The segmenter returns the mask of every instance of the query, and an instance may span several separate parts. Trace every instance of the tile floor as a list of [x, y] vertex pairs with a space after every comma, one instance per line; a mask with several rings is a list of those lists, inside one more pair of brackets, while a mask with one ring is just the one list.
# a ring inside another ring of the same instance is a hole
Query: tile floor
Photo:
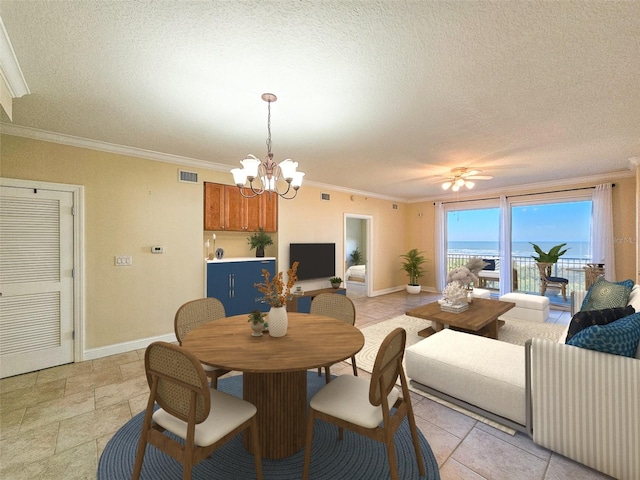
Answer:
[[[99, 456], [114, 432], [134, 415], [145, 408], [148, 395], [143, 363], [144, 349], [81, 363], [61, 366], [0, 380], [0, 478], [8, 480], [29, 479], [95, 479]], [[436, 455], [443, 480], [464, 479], [474, 480], [489, 479], [603, 479], [608, 477], [535, 445], [524, 433], [511, 436], [418, 395], [413, 395], [413, 402], [417, 423]], [[402, 314], [408, 309], [435, 299], [433, 294], [408, 295], [404, 291], [368, 299], [355, 293], [352, 297], [357, 309], [357, 327], [363, 327]], [[551, 311], [550, 322], [566, 324], [570, 319], [567, 312]], [[351, 365], [345, 364], [332, 369], [332, 373], [350, 373]]]

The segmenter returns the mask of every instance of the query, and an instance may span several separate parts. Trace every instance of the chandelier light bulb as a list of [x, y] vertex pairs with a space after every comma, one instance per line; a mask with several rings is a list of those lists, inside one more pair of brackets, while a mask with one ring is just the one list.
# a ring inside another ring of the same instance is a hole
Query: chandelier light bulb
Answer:
[[453, 182], [449, 181], [445, 182], [442, 185], [443, 190], [448, 190], [453, 184]]
[[466, 188], [470, 189], [474, 188], [475, 184], [475, 182], [470, 181], [466, 180], [464, 184], [466, 187]]

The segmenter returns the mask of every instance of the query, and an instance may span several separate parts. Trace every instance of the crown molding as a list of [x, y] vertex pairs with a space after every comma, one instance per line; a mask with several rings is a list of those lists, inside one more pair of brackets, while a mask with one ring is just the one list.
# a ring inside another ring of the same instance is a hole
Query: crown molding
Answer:
[[1, 123], [2, 131], [3, 134], [33, 139], [36, 140], [111, 153], [119, 155], [130, 156], [151, 160], [181, 165], [218, 171], [229, 171], [229, 166], [214, 163], [171, 154], [162, 153], [133, 147], [125, 146], [63, 134], [45, 131], [33, 128]]
[[[2, 134], [10, 135], [94, 150], [174, 164], [223, 172], [229, 172], [231, 166], [169, 154], [93, 140], [0, 122]], [[591, 183], [597, 184], [615, 180], [620, 178], [633, 176], [633, 171], [639, 162], [638, 157], [634, 157], [630, 160], [630, 169], [625, 171], [617, 171], [604, 174], [543, 182], [513, 185], [507, 188], [478, 191], [471, 191], [465, 194], [459, 194], [457, 198], [461, 200], [475, 198], [479, 196], [493, 196], [508, 195], [523, 189], [541, 189], [542, 191], [559, 187], [565, 188], [580, 184]], [[376, 193], [351, 189], [350, 188], [310, 181], [305, 181], [304, 185], [370, 198], [409, 204], [436, 201], [448, 201], [443, 196], [433, 196], [410, 200], [405, 198], [387, 196]]]
[[[2, 134], [27, 138], [53, 143], [94, 150], [174, 164], [223, 172], [229, 172], [231, 167], [227, 165], [180, 156], [114, 144], [63, 134], [45, 131], [33, 128], [4, 123], [0, 123]], [[353, 195], [357, 195], [369, 198], [374, 198], [402, 203], [406, 203], [407, 199], [381, 195], [376, 193], [361, 191], [343, 187], [310, 181], [305, 181], [304, 185], [311, 186], [321, 189], [329, 189], [335, 192], [341, 192]]]
[[9, 37], [1, 17], [0, 18], [0, 74], [8, 88], [10, 93], [13, 98], [18, 98], [31, 93], [28, 87]]

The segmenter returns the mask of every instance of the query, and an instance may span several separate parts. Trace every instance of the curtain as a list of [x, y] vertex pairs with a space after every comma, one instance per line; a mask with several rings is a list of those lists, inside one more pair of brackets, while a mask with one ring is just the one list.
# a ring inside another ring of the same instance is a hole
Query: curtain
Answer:
[[500, 275], [499, 287], [501, 296], [512, 291], [512, 272], [511, 249], [511, 214], [510, 205], [506, 196], [500, 196], [500, 216], [499, 223]]
[[615, 281], [616, 277], [615, 268], [614, 240], [613, 229], [612, 184], [602, 184], [595, 187], [592, 199], [591, 245], [592, 256], [592, 263], [605, 263], [605, 278], [610, 281]]
[[436, 279], [436, 287], [440, 293], [443, 291], [446, 285], [446, 256], [447, 252], [446, 245], [446, 233], [445, 210], [443, 202], [437, 202], [435, 210], [435, 220], [436, 224], [435, 233], [435, 257]]

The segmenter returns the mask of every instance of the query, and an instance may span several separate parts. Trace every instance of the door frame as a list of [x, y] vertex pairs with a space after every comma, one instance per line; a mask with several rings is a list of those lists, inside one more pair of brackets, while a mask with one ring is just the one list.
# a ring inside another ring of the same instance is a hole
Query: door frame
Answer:
[[84, 187], [80, 185], [65, 184], [0, 177], [0, 185], [10, 187], [48, 190], [68, 192], [72, 193], [73, 199], [73, 315], [74, 340], [73, 345], [74, 350], [73, 356], [76, 363], [84, 360], [85, 346], [84, 342], [85, 312], [85, 263], [84, 240]]
[[[366, 242], [367, 253], [365, 278], [367, 297], [372, 297], [373, 295], [374, 258], [373, 253], [373, 216], [371, 215], [351, 213], [344, 213], [343, 230], [343, 253], [346, 253], [345, 249], [347, 241], [347, 219], [358, 219], [365, 220]], [[340, 264], [344, 265], [344, 258]]]

